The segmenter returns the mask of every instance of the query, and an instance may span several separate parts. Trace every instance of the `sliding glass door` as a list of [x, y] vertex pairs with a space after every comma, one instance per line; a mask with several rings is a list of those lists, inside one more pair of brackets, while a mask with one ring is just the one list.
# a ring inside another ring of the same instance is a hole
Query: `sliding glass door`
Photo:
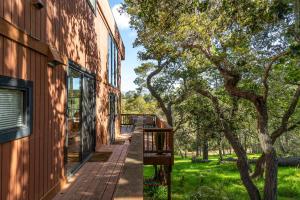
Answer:
[[67, 136], [65, 146], [65, 161], [68, 174], [74, 172], [87, 157], [94, 151], [95, 143], [95, 81], [94, 77], [89, 74], [82, 71], [72, 65], [70, 65], [68, 73], [68, 91], [67, 114]]
[[109, 125], [110, 139], [110, 143], [114, 143], [115, 141], [115, 126], [117, 111], [117, 96], [115, 94], [111, 93], [109, 96]]
[[83, 87], [82, 93], [83, 91], [82, 106], [82, 118], [83, 116], [82, 123], [82, 156], [84, 160], [90, 153], [94, 151], [95, 143], [95, 82], [94, 78], [85, 74], [83, 77]]

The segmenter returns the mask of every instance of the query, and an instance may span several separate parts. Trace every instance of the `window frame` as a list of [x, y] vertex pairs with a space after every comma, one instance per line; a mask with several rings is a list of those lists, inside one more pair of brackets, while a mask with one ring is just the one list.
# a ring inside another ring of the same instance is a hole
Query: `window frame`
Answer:
[[[94, 14], [96, 15], [97, 1], [98, 0], [87, 0], [88, 3]], [[91, 1], [94, 1], [95, 3], [95, 5], [92, 4]]]
[[111, 62], [112, 58], [111, 54], [112, 42], [112, 38], [110, 34], [108, 36], [108, 41], [107, 56], [107, 82], [110, 86], [111, 84]]
[[117, 88], [119, 87], [118, 82], [118, 78], [119, 68], [118, 70], [119, 64], [119, 60], [118, 56], [119, 54], [117, 45], [112, 35], [110, 33], [108, 36], [108, 41], [107, 64], [107, 80], [108, 84], [112, 87]]
[[115, 72], [115, 87], [118, 88], [119, 88], [119, 82], [118, 84], [119, 78], [119, 56], [118, 49], [117, 47], [115, 51], [115, 55], [116, 59], [115, 57], [116, 61]]
[[32, 132], [33, 122], [33, 82], [28, 80], [24, 80], [10, 77], [0, 75], [0, 88], [7, 89], [17, 90], [23, 92], [23, 108], [24, 122], [24, 126], [22, 127], [8, 128], [9, 129], [0, 130], [0, 144], [3, 143], [29, 136]]

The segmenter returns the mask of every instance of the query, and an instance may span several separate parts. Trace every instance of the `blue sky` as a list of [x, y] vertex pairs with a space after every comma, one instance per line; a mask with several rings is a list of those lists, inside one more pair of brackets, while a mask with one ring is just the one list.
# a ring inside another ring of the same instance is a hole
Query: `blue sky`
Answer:
[[136, 37], [136, 32], [129, 27], [129, 17], [125, 15], [121, 15], [118, 11], [118, 9], [121, 5], [122, 2], [123, 4], [123, 0], [109, 0], [110, 5], [112, 9], [114, 16], [119, 28], [125, 46], [126, 52], [125, 51], [126, 56], [124, 61], [122, 61], [121, 77], [122, 77], [121, 91], [126, 92], [130, 90], [134, 90], [137, 86], [132, 82], [135, 80], [136, 76], [134, 70], [134, 68], [138, 66], [140, 62], [139, 61], [137, 57], [138, 48], [133, 48], [133, 43]]

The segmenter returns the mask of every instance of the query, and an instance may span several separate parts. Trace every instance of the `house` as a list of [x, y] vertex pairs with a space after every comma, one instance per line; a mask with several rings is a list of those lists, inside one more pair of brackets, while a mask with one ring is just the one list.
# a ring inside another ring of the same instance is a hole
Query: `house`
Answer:
[[0, 0], [0, 196], [1, 200], [12, 199], [46, 199], [56, 191], [67, 176], [75, 172], [96, 148], [102, 145], [113, 143], [116, 136], [120, 134], [120, 106], [121, 62], [125, 57], [125, 49], [107, 0], [10, 0]]

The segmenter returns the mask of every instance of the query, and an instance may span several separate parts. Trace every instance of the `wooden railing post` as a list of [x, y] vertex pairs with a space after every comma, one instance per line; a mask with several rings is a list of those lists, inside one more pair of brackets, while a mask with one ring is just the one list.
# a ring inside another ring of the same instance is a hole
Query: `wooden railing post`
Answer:
[[[167, 183], [168, 187], [168, 199], [171, 200], [171, 176], [172, 166], [174, 163], [174, 132], [172, 127], [155, 115], [141, 114], [122, 114], [121, 121], [121, 125], [134, 125], [134, 118], [139, 116], [143, 118], [143, 144], [142, 142], [143, 148], [144, 164], [153, 165], [160, 165], [164, 167], [166, 174]], [[158, 148], [158, 145], [162, 145], [161, 149]], [[156, 140], [162, 140], [159, 142]]]

